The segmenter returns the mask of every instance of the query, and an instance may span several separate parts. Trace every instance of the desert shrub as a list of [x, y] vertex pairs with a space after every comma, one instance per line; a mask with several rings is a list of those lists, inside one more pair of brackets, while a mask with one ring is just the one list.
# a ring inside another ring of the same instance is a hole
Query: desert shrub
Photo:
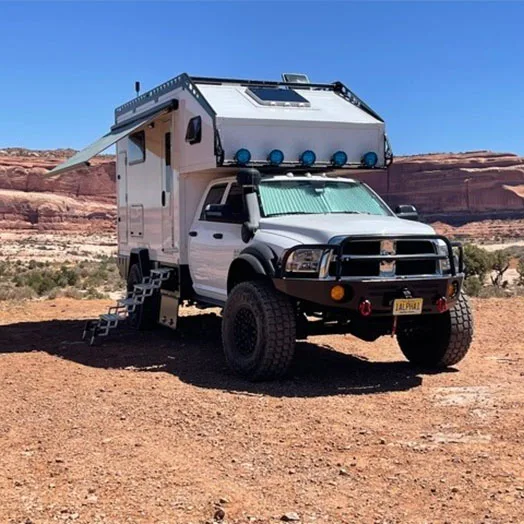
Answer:
[[517, 270], [519, 277], [517, 283], [517, 285], [522, 286], [524, 286], [524, 257], [523, 257], [518, 260]]
[[464, 262], [466, 279], [474, 276], [478, 278], [481, 283], [483, 283], [492, 266], [492, 258], [490, 253], [484, 249], [472, 244], [467, 244], [464, 248]]
[[9, 300], [24, 300], [31, 299], [36, 297], [35, 291], [31, 288], [26, 286], [20, 287], [16, 287], [5, 285], [0, 285], [0, 301]]
[[480, 280], [478, 276], [474, 275], [469, 277], [465, 279], [464, 284], [464, 290], [468, 296], [478, 297], [483, 287], [483, 283]]
[[503, 281], [504, 273], [510, 268], [510, 254], [504, 251], [500, 250], [491, 254], [491, 268], [494, 273], [491, 277], [491, 281], [494, 286], [500, 287], [504, 285], [504, 279]]
[[478, 296], [480, 298], [505, 298], [510, 297], [515, 295], [512, 292], [504, 288], [497, 285], [489, 285], [487, 286], [483, 286], [480, 290]]
[[90, 299], [100, 299], [107, 298], [107, 295], [104, 294], [100, 292], [96, 289], [91, 287], [92, 288], [88, 288], [86, 294], [85, 293], [85, 298]]

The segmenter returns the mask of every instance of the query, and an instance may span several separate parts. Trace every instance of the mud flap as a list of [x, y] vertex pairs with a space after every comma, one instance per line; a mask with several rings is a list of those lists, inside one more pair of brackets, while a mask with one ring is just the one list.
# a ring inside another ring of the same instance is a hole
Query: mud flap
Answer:
[[175, 330], [177, 326], [179, 305], [179, 299], [174, 292], [169, 291], [165, 290], [161, 290], [161, 296], [159, 320], [159, 324], [170, 328], [171, 329]]

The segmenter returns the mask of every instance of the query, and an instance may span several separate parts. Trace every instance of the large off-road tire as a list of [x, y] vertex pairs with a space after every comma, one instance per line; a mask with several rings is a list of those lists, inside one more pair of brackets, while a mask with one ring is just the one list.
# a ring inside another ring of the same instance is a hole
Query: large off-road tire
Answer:
[[473, 319], [470, 305], [466, 296], [461, 293], [454, 307], [445, 313], [437, 315], [433, 315], [420, 319], [420, 324], [399, 331], [397, 338], [400, 347], [403, 353], [409, 361], [417, 365], [434, 368], [443, 368], [455, 365], [465, 357], [471, 344], [473, 336]]
[[234, 371], [247, 379], [255, 381], [275, 379], [281, 377], [286, 373], [294, 355], [296, 336], [296, 314], [293, 306], [288, 297], [277, 291], [268, 283], [260, 281], [251, 281], [238, 284], [230, 293], [223, 312], [222, 333], [224, 351], [227, 363]]
[[[160, 295], [157, 290], [153, 295], [145, 299], [143, 304], [136, 306], [135, 311], [129, 314], [129, 323], [132, 328], [139, 330], [150, 330], [157, 326], [160, 304]], [[130, 269], [127, 281], [127, 291], [132, 292], [135, 284], [138, 284], [142, 282], [142, 273], [138, 264], [133, 264]]]

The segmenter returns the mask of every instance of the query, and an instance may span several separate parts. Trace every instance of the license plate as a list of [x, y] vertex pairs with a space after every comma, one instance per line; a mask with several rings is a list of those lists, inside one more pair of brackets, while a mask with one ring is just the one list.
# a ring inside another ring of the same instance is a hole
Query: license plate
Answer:
[[393, 305], [393, 315], [397, 316], [406, 315], [417, 315], [422, 313], [423, 303], [423, 298], [408, 298], [406, 299], [398, 299], [394, 300]]

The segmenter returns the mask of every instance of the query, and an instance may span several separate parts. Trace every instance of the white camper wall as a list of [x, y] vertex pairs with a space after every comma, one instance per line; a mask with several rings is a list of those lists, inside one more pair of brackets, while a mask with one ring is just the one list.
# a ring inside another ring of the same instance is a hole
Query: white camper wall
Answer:
[[[178, 166], [181, 173], [196, 172], [216, 168], [216, 157], [214, 153], [214, 124], [212, 118], [191, 94], [186, 91], [179, 96], [179, 107], [176, 112], [177, 118], [177, 130]], [[189, 123], [194, 117], [200, 117], [202, 129], [200, 143], [191, 144], [186, 141], [186, 134]]]
[[[174, 130], [175, 137], [173, 143], [176, 154], [174, 159], [180, 172], [196, 172], [216, 168], [216, 161], [214, 143], [214, 126], [213, 117], [208, 113], [191, 92], [181, 87], [141, 105], [139, 108], [120, 114], [115, 122], [120, 123], [141, 113], [145, 113], [173, 99], [178, 100], [178, 109], [174, 112], [176, 124]], [[202, 124], [202, 138], [199, 144], [188, 144], [185, 139], [187, 129], [190, 119], [201, 116]]]
[[[126, 169], [118, 173], [122, 176], [118, 182], [119, 206], [119, 215], [123, 221], [127, 218], [127, 243], [123, 237], [119, 237], [119, 254], [127, 255], [133, 248], [142, 247], [149, 248], [151, 259], [168, 262], [178, 262], [178, 254], [177, 250], [165, 252], [165, 226], [162, 222], [163, 214], [167, 211], [162, 206], [161, 198], [164, 187], [165, 165], [164, 151], [165, 145], [165, 133], [170, 131], [172, 127], [171, 123], [172, 113], [155, 120], [154, 127], [147, 126], [143, 129], [145, 133], [145, 161], [136, 163], [130, 162], [128, 156]], [[179, 193], [178, 174], [172, 159], [173, 178], [172, 201], [166, 203], [172, 206], [174, 240], [176, 244], [179, 238], [178, 219]], [[117, 150], [118, 158], [128, 155], [129, 145], [129, 137], [117, 143]], [[124, 204], [127, 189], [127, 211]], [[122, 232], [125, 227], [121, 226]]]

